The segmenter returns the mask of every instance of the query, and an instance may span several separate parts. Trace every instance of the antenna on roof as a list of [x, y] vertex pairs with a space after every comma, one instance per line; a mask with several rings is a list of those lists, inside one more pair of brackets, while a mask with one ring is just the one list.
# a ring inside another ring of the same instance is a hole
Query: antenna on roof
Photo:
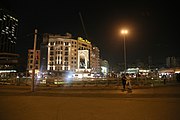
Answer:
[[88, 38], [87, 34], [83, 20], [81, 13], [80, 11], [79, 14], [81, 21], [83, 29], [86, 39]]

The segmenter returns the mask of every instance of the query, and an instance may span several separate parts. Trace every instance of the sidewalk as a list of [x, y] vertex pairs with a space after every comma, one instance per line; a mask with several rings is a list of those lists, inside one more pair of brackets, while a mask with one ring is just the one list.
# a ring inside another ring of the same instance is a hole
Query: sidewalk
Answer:
[[124, 92], [120, 89], [122, 88], [121, 86], [111, 87], [69, 87], [35, 87], [35, 92], [31, 92], [31, 87], [29, 86], [10, 86], [8, 85], [4, 86], [0, 86], [0, 96], [46, 96], [73, 97], [103, 97], [108, 98], [113, 97], [111, 98], [126, 97], [140, 97], [144, 98], [155, 97], [163, 97], [180, 98], [180, 84], [174, 84], [172, 85], [167, 85], [151, 87], [147, 86], [134, 88], [130, 94], [128, 91], [124, 91]]

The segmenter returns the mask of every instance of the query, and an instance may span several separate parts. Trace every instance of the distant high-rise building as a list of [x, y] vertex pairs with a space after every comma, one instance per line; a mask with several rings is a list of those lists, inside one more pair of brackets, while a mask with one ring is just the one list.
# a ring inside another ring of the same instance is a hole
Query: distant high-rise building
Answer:
[[176, 67], [176, 58], [174, 57], [167, 57], [166, 60], [166, 66], [170, 68], [175, 67]]
[[49, 34], [45, 33], [43, 36], [43, 41], [40, 46], [40, 52], [41, 50], [40, 54], [41, 58], [40, 59], [40, 71], [43, 72], [47, 71], [48, 55], [47, 57], [48, 53], [48, 48]]
[[100, 65], [100, 61], [99, 54], [100, 56], [100, 51], [98, 47], [93, 47], [92, 52], [92, 68], [91, 68], [93, 73], [100, 73], [101, 71]]
[[6, 10], [0, 9], [0, 71], [3, 72], [15, 72], [17, 68], [18, 58], [18, 57], [20, 55], [16, 54], [15, 47], [16, 49], [17, 34], [18, 24], [18, 20], [14, 17]]
[[0, 40], [0, 52], [15, 53], [15, 49], [17, 37], [17, 36], [18, 20], [9, 14], [6, 10], [0, 9], [0, 33], [1, 31], [0, 35], [1, 33]]
[[180, 57], [177, 57], [176, 60], [176, 66], [179, 67], [180, 67]]
[[148, 68], [150, 69], [152, 66], [152, 57], [150, 56], [148, 56]]

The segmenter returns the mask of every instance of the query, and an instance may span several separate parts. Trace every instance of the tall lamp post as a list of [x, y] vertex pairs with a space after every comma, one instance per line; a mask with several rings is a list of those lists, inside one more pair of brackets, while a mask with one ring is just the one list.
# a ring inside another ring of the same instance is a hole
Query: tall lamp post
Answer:
[[34, 44], [33, 55], [33, 59], [32, 72], [32, 79], [31, 92], [32, 92], [36, 91], [34, 90], [35, 78], [34, 79], [35, 75], [35, 62], [36, 52], [36, 48], [37, 34], [37, 29], [35, 29], [34, 38]]
[[122, 30], [121, 31], [122, 36], [123, 34], [124, 40], [124, 74], [126, 74], [126, 67], [127, 69], [126, 62], [126, 41], [125, 43], [126, 39], [125, 41], [126, 37], [127, 33], [128, 35], [128, 30], [124, 29]]

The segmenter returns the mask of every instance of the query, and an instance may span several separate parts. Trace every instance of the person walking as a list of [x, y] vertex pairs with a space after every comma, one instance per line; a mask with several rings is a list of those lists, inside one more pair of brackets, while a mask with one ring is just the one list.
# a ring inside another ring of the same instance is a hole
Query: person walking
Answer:
[[162, 76], [164, 85], [166, 84], [166, 75], [164, 75]]
[[132, 90], [131, 81], [130, 77], [129, 76], [128, 74], [126, 77], [126, 84], [128, 85], [128, 89], [131, 90]]
[[123, 74], [122, 79], [123, 91], [127, 90], [126, 89], [126, 76], [124, 75]]

